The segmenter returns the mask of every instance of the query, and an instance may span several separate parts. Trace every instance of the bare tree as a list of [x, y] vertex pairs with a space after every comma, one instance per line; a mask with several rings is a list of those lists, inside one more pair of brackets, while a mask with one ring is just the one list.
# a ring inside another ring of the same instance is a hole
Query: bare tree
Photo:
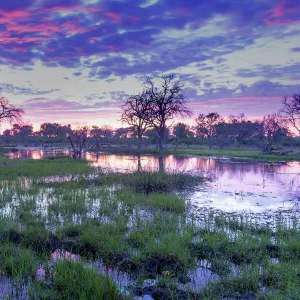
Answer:
[[10, 104], [6, 97], [0, 97], [0, 124], [4, 121], [10, 122], [11, 124], [16, 123], [20, 123], [21, 121], [21, 117], [22, 117], [24, 113], [23, 109], [17, 108], [14, 105]]
[[69, 141], [73, 151], [73, 155], [72, 155], [74, 159], [81, 159], [84, 148], [87, 142], [90, 129], [86, 126], [77, 126], [77, 128], [76, 129], [72, 129], [67, 133], [67, 137]]
[[285, 97], [283, 101], [283, 106], [284, 106], [281, 111], [283, 114], [291, 124], [298, 132], [300, 135], [300, 94], [296, 94], [291, 97]]
[[142, 137], [145, 132], [151, 125], [150, 119], [151, 113], [151, 98], [149, 92], [144, 92], [137, 95], [130, 96], [125, 102], [123, 106], [123, 110], [122, 114], [121, 121], [126, 123], [134, 127], [136, 131], [138, 139], [138, 146], [139, 151], [141, 149], [142, 141]]
[[181, 81], [176, 79], [174, 75], [168, 75], [159, 77], [157, 85], [153, 78], [148, 78], [145, 83], [146, 91], [150, 98], [151, 102], [151, 113], [149, 116], [149, 120], [151, 124], [155, 129], [157, 133], [158, 137], [158, 145], [160, 150], [163, 150], [163, 146], [165, 142], [165, 137], [167, 130], [167, 121], [172, 120], [174, 116], [179, 115], [183, 117], [191, 116], [192, 114], [191, 110], [187, 107], [186, 103], [186, 99], [183, 93], [183, 85]]

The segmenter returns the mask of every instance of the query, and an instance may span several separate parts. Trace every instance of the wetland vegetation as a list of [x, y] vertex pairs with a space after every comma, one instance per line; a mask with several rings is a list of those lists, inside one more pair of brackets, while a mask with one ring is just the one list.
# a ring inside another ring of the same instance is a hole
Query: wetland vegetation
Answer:
[[157, 170], [136, 171], [126, 174], [93, 167], [85, 160], [73, 160], [66, 158], [32, 160], [8, 159], [1, 155], [0, 240], [0, 296], [7, 299], [141, 299], [146, 296], [155, 299], [298, 299], [300, 295], [300, 236], [298, 215], [273, 214], [266, 223], [259, 214], [243, 212], [229, 213], [206, 207], [195, 207], [188, 197], [194, 187], [205, 184], [209, 179], [200, 175], [173, 171], [168, 173]]

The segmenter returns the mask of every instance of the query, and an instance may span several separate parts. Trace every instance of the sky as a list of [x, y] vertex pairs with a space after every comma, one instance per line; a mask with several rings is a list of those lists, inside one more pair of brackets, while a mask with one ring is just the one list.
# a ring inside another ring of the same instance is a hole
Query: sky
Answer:
[[279, 111], [284, 96], [300, 93], [300, 0], [116, 0], [112, 1], [96, 0], [0, 0], [0, 86], [3, 95], [12, 103], [25, 110], [24, 121], [38, 127], [41, 122], [58, 122], [64, 124], [79, 124], [120, 126], [121, 105], [128, 96], [142, 91], [142, 84], [146, 77], [174, 73], [184, 82], [188, 106], [194, 113], [194, 119], [200, 113], [217, 112], [223, 116], [244, 113], [251, 119]]

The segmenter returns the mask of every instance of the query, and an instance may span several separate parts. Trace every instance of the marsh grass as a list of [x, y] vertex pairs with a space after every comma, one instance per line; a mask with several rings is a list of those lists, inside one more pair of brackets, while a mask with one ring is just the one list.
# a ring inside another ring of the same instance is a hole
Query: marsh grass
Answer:
[[190, 187], [196, 184], [200, 184], [203, 180], [203, 178], [186, 174], [173, 172], [173, 173], [156, 172], [146, 171], [136, 172], [129, 174], [125, 178], [123, 182], [124, 184], [133, 188], [138, 192], [143, 192], [147, 193], [154, 192], [171, 192], [175, 190], [185, 189]]
[[204, 178], [200, 176], [195, 176], [187, 174], [174, 172], [167, 173], [158, 171], [144, 170], [146, 171], [138, 171], [131, 173], [127, 174], [121, 173], [103, 173], [90, 182], [96, 185], [107, 185], [118, 184], [124, 187], [128, 187], [133, 189], [137, 192], [145, 193], [158, 192], [172, 192], [175, 190], [183, 190], [202, 183], [204, 180]]
[[[184, 193], [175, 193], [175, 189], [184, 191], [195, 184], [201, 182], [201, 178], [183, 174], [167, 174], [159, 172], [137, 172], [130, 175], [106, 173], [98, 173], [93, 179], [77, 176], [62, 182], [47, 182], [37, 175], [31, 180], [21, 177], [1, 184], [0, 205], [0, 273], [10, 277], [14, 282], [29, 281], [31, 297], [39, 299], [93, 299], [120, 299], [124, 297], [109, 278], [98, 270], [87, 267], [100, 260], [106, 268], [126, 272], [136, 281], [132, 291], [142, 286], [145, 279], [157, 279], [159, 284], [148, 291], [156, 299], [219, 299], [220, 295], [229, 298], [255, 297], [259, 299], [285, 299], [283, 295], [288, 294], [290, 298], [299, 299], [300, 257], [300, 239], [299, 222], [297, 218], [274, 217], [272, 224], [262, 224], [258, 216], [243, 214], [227, 214], [210, 210], [199, 212], [191, 212], [189, 204], [184, 197]], [[196, 291], [179, 291], [178, 286], [178, 279], [197, 267], [200, 260], [206, 260], [209, 264], [207, 268], [218, 278], [212, 279], [208, 286]], [[80, 255], [81, 262], [62, 261], [55, 263], [49, 261], [56, 248]], [[36, 270], [41, 263], [48, 269], [45, 280], [37, 281]], [[65, 166], [64, 174], [71, 174], [75, 169], [70, 170]], [[54, 167], [53, 172], [60, 173], [61, 169]], [[49, 162], [56, 165], [56, 159]], [[85, 259], [92, 263], [87, 265]]]
[[189, 149], [178, 149], [178, 151], [171, 150], [167, 153], [172, 154], [185, 154], [201, 156], [206, 156], [227, 157], [242, 158], [246, 158], [264, 161], [299, 161], [299, 155], [296, 154], [292, 155], [282, 155], [266, 154], [262, 154], [257, 148], [245, 147], [246, 148], [240, 147], [236, 147], [223, 149], [219, 149], [214, 147], [211, 150], [206, 147], [193, 147]]
[[22, 281], [26, 278], [28, 279], [29, 276], [35, 274], [37, 269], [38, 265], [37, 257], [28, 249], [20, 247], [16, 245], [9, 243], [4, 244], [0, 245], [0, 265], [1, 263], [0, 271], [6, 274], [11, 276], [14, 280]]
[[112, 299], [110, 300], [124, 299], [111, 279], [106, 275], [99, 275], [96, 270], [92, 268], [86, 268], [83, 263], [65, 260], [57, 262], [54, 266], [53, 275], [50, 280], [50, 285], [45, 281], [40, 282], [33, 286], [31, 293], [32, 296], [38, 297], [38, 299], [62, 299], [66, 300], [71, 299]]
[[56, 175], [83, 174], [86, 174], [93, 171], [92, 167], [88, 166], [88, 161], [84, 160], [77, 160], [75, 161], [69, 158], [58, 158], [51, 160], [52, 159], [30, 160], [26, 160], [16, 159], [10, 160], [7, 158], [3, 158], [0, 160], [8, 165], [0, 167], [0, 180], [14, 180], [20, 177], [34, 177], [32, 178]]
[[181, 196], [171, 194], [163, 193], [156, 193], [146, 194], [137, 193], [133, 190], [127, 189], [118, 189], [115, 193], [117, 199], [125, 203], [130, 207], [133, 207], [137, 205], [143, 205], [150, 208], [164, 211], [168, 211], [176, 213], [184, 213], [186, 208], [185, 199]]

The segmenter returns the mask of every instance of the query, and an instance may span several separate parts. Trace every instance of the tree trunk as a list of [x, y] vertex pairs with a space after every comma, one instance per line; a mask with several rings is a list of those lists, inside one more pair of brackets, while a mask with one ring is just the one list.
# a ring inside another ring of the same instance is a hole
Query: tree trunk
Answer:
[[165, 170], [164, 165], [164, 161], [163, 157], [160, 157], [158, 158], [159, 162], [159, 172], [164, 172]]
[[161, 151], [163, 150], [164, 140], [164, 127], [160, 127], [157, 133], [158, 133], [158, 142], [159, 150]]
[[142, 169], [141, 162], [141, 157], [139, 153], [138, 156], [138, 171], [139, 173]]
[[211, 149], [213, 144], [212, 137], [213, 136], [208, 136], [208, 143], [209, 149]]
[[162, 152], [163, 148], [163, 140], [161, 136], [159, 136], [158, 143], [159, 150], [161, 150]]
[[137, 150], [138, 148], [139, 152], [141, 150], [142, 142], [142, 137], [140, 133], [138, 136]]
[[181, 140], [177, 140], [175, 145], [174, 149], [176, 152], [178, 145], [179, 147], [180, 141]]

